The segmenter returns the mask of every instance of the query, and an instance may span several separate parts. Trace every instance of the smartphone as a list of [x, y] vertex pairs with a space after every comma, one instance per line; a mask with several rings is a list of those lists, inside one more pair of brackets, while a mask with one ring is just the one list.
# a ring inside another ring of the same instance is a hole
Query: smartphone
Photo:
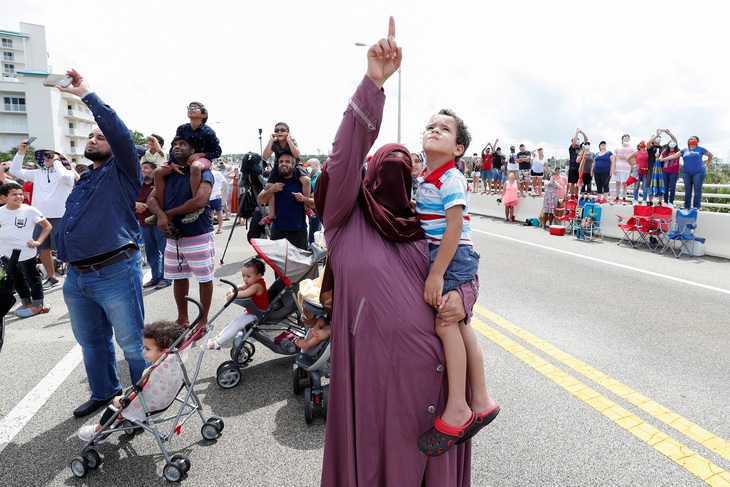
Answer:
[[31, 137], [28, 139], [28, 143], [29, 147], [36, 139], [37, 141], [37, 137]]
[[73, 79], [67, 75], [55, 74], [49, 74], [46, 79], [43, 83], [44, 86], [50, 87], [59, 86], [64, 87], [68, 87], [72, 83]]

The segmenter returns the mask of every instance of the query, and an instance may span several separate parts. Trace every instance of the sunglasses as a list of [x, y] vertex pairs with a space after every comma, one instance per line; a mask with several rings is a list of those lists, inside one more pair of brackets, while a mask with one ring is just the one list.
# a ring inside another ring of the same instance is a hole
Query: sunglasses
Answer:
[[190, 105], [186, 108], [189, 110], [198, 109], [202, 110], [202, 107], [198, 105]]
[[53, 154], [44, 154], [44, 158], [47, 159], [52, 159], [56, 156]]
[[287, 131], [287, 129], [281, 128], [276, 128], [275, 130], [274, 128], [274, 133], [286, 133]]

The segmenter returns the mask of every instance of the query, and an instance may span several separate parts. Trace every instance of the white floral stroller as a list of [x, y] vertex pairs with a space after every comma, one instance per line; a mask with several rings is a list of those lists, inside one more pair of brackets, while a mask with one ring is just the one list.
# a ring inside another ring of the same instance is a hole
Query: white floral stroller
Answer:
[[[198, 307], [198, 316], [190, 326], [144, 374], [138, 383], [127, 390], [121, 401], [122, 407], [115, 416], [111, 417], [82, 448], [80, 455], [71, 461], [70, 466], [74, 476], [81, 478], [87, 475], [88, 471], [98, 468], [102, 462], [102, 458], [93, 446], [106, 442], [110, 435], [121, 431], [132, 437], [139, 429], [152, 433], [160, 448], [166, 463], [163, 469], [164, 478], [171, 482], [178, 482], [191, 467], [190, 461], [183, 453], [170, 456], [165, 447], [175, 435], [179, 435], [184, 424], [197, 413], [203, 424], [200, 432], [205, 440], [214, 440], [219, 436], [224, 427], [223, 419], [213, 416], [206, 418], [203, 412], [202, 403], [194, 392], [194, 388], [204, 353], [200, 353], [195, 371], [191, 379], [184, 365], [193, 343], [206, 331], [205, 327], [195, 331], [195, 327], [200, 320], [203, 310], [201, 304], [190, 297], [184, 298]], [[180, 407], [172, 407], [177, 403]]]
[[[250, 243], [259, 256], [275, 271], [277, 278], [268, 288], [269, 306], [264, 310], [257, 309], [251, 298], [236, 299], [235, 303], [241, 305], [257, 318], [237, 335], [233, 342], [230, 361], [223, 362], [217, 369], [216, 379], [219, 386], [228, 390], [238, 385], [241, 379], [241, 369], [251, 361], [256, 350], [253, 339], [277, 354], [295, 356], [299, 351], [294, 347], [288, 347], [273, 336], [290, 331], [295, 337], [304, 338], [309, 329], [300, 322], [302, 310], [297, 298], [298, 284], [305, 279], [318, 277], [319, 265], [326, 261], [328, 251], [314, 244], [306, 251], [293, 246], [286, 240], [251, 239]], [[223, 281], [230, 285], [236, 290], [236, 285], [228, 281]]]

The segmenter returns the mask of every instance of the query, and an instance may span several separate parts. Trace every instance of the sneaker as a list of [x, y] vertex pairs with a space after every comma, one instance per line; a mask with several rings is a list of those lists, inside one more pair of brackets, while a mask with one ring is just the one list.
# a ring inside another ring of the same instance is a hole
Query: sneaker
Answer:
[[58, 285], [59, 284], [59, 280], [57, 278], [53, 277], [49, 277], [43, 284], [43, 289], [46, 290], [50, 289]]
[[195, 211], [187, 214], [182, 218], [181, 222], [184, 224], [188, 224], [193, 222], [197, 220], [200, 215], [202, 214], [205, 209], [206, 208], [202, 208], [200, 209]]
[[[622, 201], [622, 205], [625, 206], [627, 205], [627, 200], [624, 198]], [[617, 201], [618, 203], [618, 200]]]
[[145, 219], [145, 223], [152, 225], [157, 223], [158, 219], [156, 215], [152, 215], [146, 218]]
[[[83, 442], [89, 442], [93, 438], [97, 431], [96, 429], [96, 425], [87, 425], [82, 427], [77, 431], [77, 435]], [[108, 441], [109, 436], [110, 435], [106, 434], [101, 436], [96, 440], [95, 444], [102, 444]]]

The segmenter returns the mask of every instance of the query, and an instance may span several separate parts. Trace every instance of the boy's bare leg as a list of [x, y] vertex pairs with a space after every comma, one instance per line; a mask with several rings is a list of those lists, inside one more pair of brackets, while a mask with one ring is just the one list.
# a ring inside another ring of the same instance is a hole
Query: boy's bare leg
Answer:
[[437, 317], [435, 325], [436, 334], [440, 339], [444, 348], [447, 376], [449, 385], [447, 402], [441, 420], [448, 425], [456, 427], [462, 426], [469, 422], [472, 412], [466, 401], [466, 386], [467, 358], [464, 344], [458, 324], [449, 324], [443, 327], [441, 319]]
[[458, 324], [464, 345], [467, 359], [467, 376], [469, 381], [471, 392], [471, 400], [470, 405], [472, 410], [478, 414], [484, 413], [494, 407], [496, 403], [490, 395], [487, 387], [482, 350], [471, 326], [468, 325]]

